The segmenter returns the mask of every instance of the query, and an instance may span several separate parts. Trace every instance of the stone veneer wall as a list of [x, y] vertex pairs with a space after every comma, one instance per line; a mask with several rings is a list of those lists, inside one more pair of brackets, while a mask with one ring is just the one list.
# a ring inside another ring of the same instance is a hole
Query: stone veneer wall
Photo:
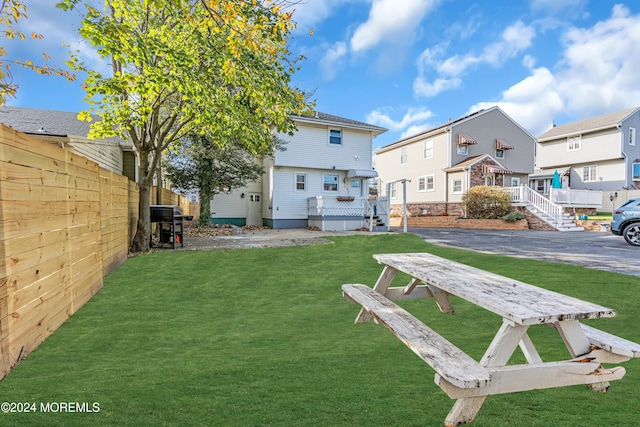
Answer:
[[[420, 204], [407, 204], [407, 211], [409, 216], [434, 215], [442, 215], [444, 214], [456, 217], [460, 217], [464, 216], [464, 210], [461, 203], [424, 203]], [[391, 206], [392, 213], [393, 212], [401, 217], [403, 213], [403, 204], [395, 204]]]
[[[493, 230], [521, 230], [529, 228], [527, 221], [523, 220], [509, 222], [497, 219], [492, 220], [484, 219], [472, 219], [460, 218], [453, 216], [420, 216], [416, 217], [409, 217], [407, 225], [411, 227], [444, 228], [478, 229]], [[393, 227], [394, 226], [403, 226], [402, 218], [392, 218], [397, 220], [398, 225], [396, 225], [392, 222]]]

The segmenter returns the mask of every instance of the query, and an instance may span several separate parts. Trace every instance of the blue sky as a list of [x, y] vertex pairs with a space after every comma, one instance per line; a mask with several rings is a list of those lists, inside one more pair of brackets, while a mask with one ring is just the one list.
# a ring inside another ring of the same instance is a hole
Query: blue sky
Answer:
[[[299, 24], [289, 43], [291, 50], [306, 57], [301, 70], [294, 77], [295, 84], [303, 90], [315, 90], [316, 110], [385, 127], [390, 130], [373, 141], [376, 148], [480, 109], [498, 105], [535, 137], [551, 126], [640, 105], [640, 2], [597, 0], [503, 0], [483, 1], [455, 0], [305, 0], [295, 6], [294, 19]], [[56, 0], [29, 2], [29, 18], [21, 24], [25, 32], [35, 31], [44, 35], [44, 40], [7, 42], [9, 58], [38, 59], [43, 51], [52, 57], [51, 63], [62, 65], [67, 58], [63, 42], [80, 51], [87, 63], [108, 73], [108, 68], [75, 32], [79, 18], [75, 12], [63, 12], [55, 8]], [[14, 69], [14, 81], [20, 85], [18, 96], [7, 105], [74, 111], [85, 108], [80, 81], [69, 83], [62, 78], [42, 77], [25, 70]]]

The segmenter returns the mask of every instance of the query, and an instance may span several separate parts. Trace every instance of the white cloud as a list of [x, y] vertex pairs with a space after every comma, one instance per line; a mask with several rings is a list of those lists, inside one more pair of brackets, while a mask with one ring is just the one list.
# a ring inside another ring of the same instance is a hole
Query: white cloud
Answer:
[[369, 123], [387, 128], [391, 131], [400, 131], [410, 127], [415, 129], [420, 128], [427, 128], [431, 126], [425, 123], [425, 122], [433, 117], [433, 113], [428, 109], [424, 107], [420, 107], [418, 108], [409, 108], [400, 121], [395, 121], [389, 116], [392, 111], [384, 113], [379, 109], [373, 111], [368, 114], [366, 118], [366, 122]]
[[[76, 51], [80, 60], [86, 63], [87, 67], [107, 75], [112, 74], [109, 60], [102, 59], [93, 47], [77, 33], [77, 26], [78, 16], [75, 11], [65, 12], [55, 7], [54, 3], [39, 3], [29, 4], [28, 18], [19, 22], [19, 28], [26, 34], [36, 33], [44, 35], [44, 39], [38, 40], [22, 40], [8, 46], [10, 53], [14, 53], [22, 59], [30, 59], [36, 61], [41, 58], [40, 52], [44, 52], [51, 57], [50, 64], [65, 68], [64, 62], [69, 60], [68, 50]], [[22, 54], [33, 55], [34, 53], [39, 57], [23, 58]], [[70, 47], [61, 47], [63, 42]]]
[[320, 64], [322, 69], [324, 78], [328, 80], [334, 79], [338, 71], [340, 61], [347, 53], [347, 47], [345, 42], [337, 42], [332, 46], [327, 49], [325, 54]]
[[531, 75], [503, 92], [499, 102], [482, 102], [474, 105], [468, 110], [471, 112], [497, 105], [534, 136], [538, 136], [550, 127], [554, 117], [562, 113], [565, 107], [563, 100], [557, 89], [557, 80], [547, 68], [542, 67], [533, 70]]
[[462, 85], [462, 80], [458, 78], [447, 79], [443, 78], [438, 78], [432, 83], [430, 83], [420, 76], [414, 80], [413, 87], [414, 94], [418, 96], [429, 97], [433, 97], [445, 91], [457, 88]]
[[[528, 48], [532, 43], [536, 33], [533, 27], [519, 21], [506, 28], [503, 32], [500, 40], [485, 47], [480, 55], [469, 53], [462, 55], [455, 55], [443, 60], [437, 60], [444, 53], [445, 47], [440, 45], [422, 52], [418, 59], [417, 64], [419, 73], [413, 84], [414, 92], [416, 96], [432, 97], [442, 92], [462, 86], [462, 80], [458, 77], [465, 73], [469, 68], [483, 63], [498, 67]], [[429, 69], [436, 69], [437, 76], [431, 83], [426, 76]]]
[[456, 55], [440, 63], [437, 68], [440, 73], [452, 76], [458, 76], [465, 72], [471, 66], [483, 63], [486, 63], [496, 67], [501, 65], [509, 59], [514, 57], [521, 52], [528, 48], [536, 34], [532, 26], [526, 26], [520, 21], [518, 21], [505, 29], [500, 40], [485, 47], [482, 53], [477, 56], [471, 53], [462, 56]]
[[566, 33], [564, 58], [561, 64], [562, 68], [557, 77], [559, 81], [559, 90], [566, 99], [569, 110], [582, 117], [618, 110], [640, 104], [640, 87], [638, 83], [638, 71], [640, 67], [640, 15], [632, 16], [627, 8], [621, 5], [615, 5], [612, 10], [612, 15], [609, 19], [602, 21], [587, 29], [571, 29]]
[[311, 0], [298, 3], [295, 2], [291, 7], [293, 11], [293, 20], [296, 22], [298, 31], [306, 32], [316, 25], [328, 18], [341, 6], [346, 3], [352, 3], [356, 1], [364, 1], [362, 0]]
[[553, 14], [557, 13], [562, 10], [569, 9], [576, 10], [582, 7], [586, 2], [585, 0], [530, 0], [530, 6], [532, 10], [537, 11], [543, 11], [548, 14]]
[[373, 0], [368, 20], [356, 29], [350, 41], [351, 49], [355, 52], [365, 51], [374, 47], [382, 42], [389, 41], [397, 42], [406, 40], [407, 36], [411, 34], [420, 23], [426, 14], [440, 3], [440, 0]]
[[[589, 28], [572, 28], [565, 33], [563, 58], [557, 65], [555, 75], [547, 68], [541, 67], [532, 70], [530, 75], [502, 93], [499, 102], [481, 102], [471, 107], [470, 111], [497, 105], [535, 136], [548, 130], [555, 117], [568, 116], [578, 120], [639, 105], [640, 91], [638, 84], [637, 71], [640, 67], [640, 15], [632, 16], [626, 7], [619, 5], [615, 5], [610, 18], [599, 22]], [[533, 59], [526, 57], [522, 63], [533, 66]]]

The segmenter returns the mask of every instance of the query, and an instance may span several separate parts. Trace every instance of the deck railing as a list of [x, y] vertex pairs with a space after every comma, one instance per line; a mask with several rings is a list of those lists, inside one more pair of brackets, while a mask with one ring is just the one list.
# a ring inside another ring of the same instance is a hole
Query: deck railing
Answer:
[[574, 207], [586, 206], [591, 207], [602, 207], [602, 191], [582, 190], [555, 188], [550, 188], [549, 199], [555, 203], [562, 205], [568, 205]]
[[328, 216], [337, 217], [360, 217], [364, 218], [368, 210], [368, 206], [367, 199], [360, 197], [355, 197], [339, 196], [335, 197], [329, 196], [317, 196], [308, 199], [308, 216], [319, 216], [324, 217]]
[[553, 223], [557, 226], [561, 224], [564, 211], [563, 207], [553, 202], [535, 191], [526, 185], [522, 185], [518, 187], [506, 187], [505, 190], [510, 193], [512, 203], [517, 204], [521, 204], [523, 203], [530, 204], [537, 209], [545, 214], [552, 219]]

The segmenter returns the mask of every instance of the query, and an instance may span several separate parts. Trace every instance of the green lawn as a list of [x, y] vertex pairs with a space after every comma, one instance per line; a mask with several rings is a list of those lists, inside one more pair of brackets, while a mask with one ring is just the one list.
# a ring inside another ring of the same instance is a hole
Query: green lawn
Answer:
[[[251, 426], [440, 426], [453, 403], [433, 382], [433, 371], [381, 325], [352, 323], [359, 309], [343, 300], [340, 288], [343, 283], [374, 283], [382, 268], [370, 257], [375, 253], [427, 251], [616, 309], [618, 318], [592, 321], [593, 325], [635, 341], [640, 341], [639, 318], [640, 278], [564, 265], [440, 248], [411, 235], [333, 237], [334, 244], [299, 247], [193, 252], [163, 252], [134, 257], [105, 278], [105, 288], [15, 369], [0, 384], [2, 401], [39, 403], [56, 402], [98, 402], [99, 413], [0, 413], [0, 425], [121, 426], [196, 425]], [[640, 362], [632, 360], [623, 364], [628, 373], [605, 394], [592, 393], [584, 386], [535, 391], [489, 397], [477, 417], [474, 426], [571, 426], [638, 425], [637, 404], [640, 393]], [[502, 322], [499, 317], [455, 298], [456, 316], [441, 314], [431, 300], [410, 301], [402, 305], [478, 360]], [[543, 358], [569, 358], [555, 331], [547, 327], [531, 328], [531, 335]], [[397, 277], [398, 284], [406, 284], [407, 277]]]

